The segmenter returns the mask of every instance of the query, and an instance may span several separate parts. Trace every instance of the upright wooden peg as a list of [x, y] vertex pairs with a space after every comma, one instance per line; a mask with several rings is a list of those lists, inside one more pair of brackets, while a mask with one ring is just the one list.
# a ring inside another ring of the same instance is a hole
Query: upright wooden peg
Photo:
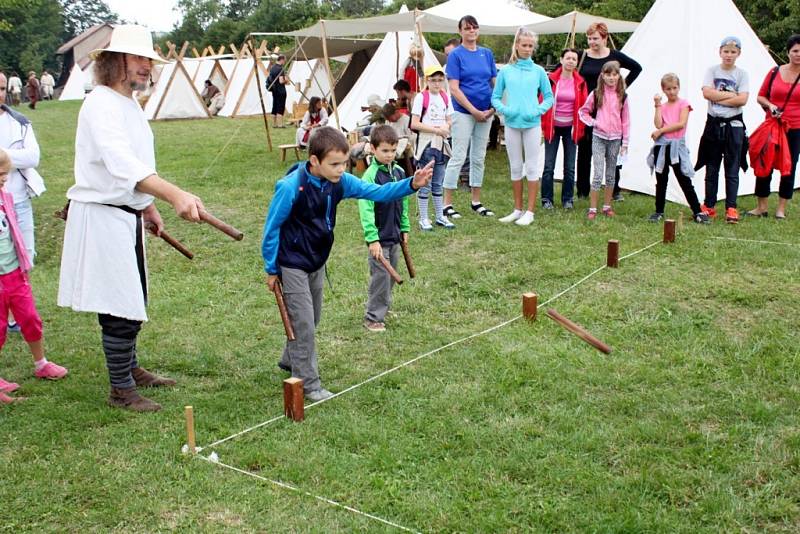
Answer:
[[284, 411], [286, 416], [294, 421], [299, 422], [304, 420], [304, 404], [303, 381], [298, 378], [293, 377], [283, 381], [284, 403]]
[[187, 434], [187, 443], [190, 454], [196, 454], [196, 444], [194, 424], [193, 411], [193, 406], [185, 406], [185, 414]]
[[607, 259], [607, 267], [612, 268], [619, 268], [619, 240], [608, 240]]
[[538, 297], [536, 293], [524, 293], [522, 297], [523, 307], [523, 316], [530, 321], [534, 321], [536, 318], [538, 306]]
[[675, 239], [676, 222], [672, 219], [667, 219], [664, 221], [663, 238], [663, 243], [674, 243]]

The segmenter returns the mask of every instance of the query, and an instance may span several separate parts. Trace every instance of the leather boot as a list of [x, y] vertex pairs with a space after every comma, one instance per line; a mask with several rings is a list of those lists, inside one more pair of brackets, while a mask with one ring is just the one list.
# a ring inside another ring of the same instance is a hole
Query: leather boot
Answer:
[[111, 387], [110, 394], [108, 400], [108, 404], [113, 407], [117, 407], [137, 412], [153, 412], [161, 409], [161, 405], [151, 400], [141, 396], [137, 391], [135, 387], [131, 388], [117, 388]]
[[131, 369], [131, 373], [137, 387], [149, 387], [172, 386], [176, 384], [175, 380], [159, 376], [139, 367]]

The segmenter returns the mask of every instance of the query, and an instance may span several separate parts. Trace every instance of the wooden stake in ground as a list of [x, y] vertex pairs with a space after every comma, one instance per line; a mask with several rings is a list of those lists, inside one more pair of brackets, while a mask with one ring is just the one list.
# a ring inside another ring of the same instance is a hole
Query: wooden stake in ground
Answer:
[[286, 417], [291, 419], [296, 422], [304, 421], [304, 405], [303, 382], [301, 379], [293, 377], [283, 381], [284, 405], [284, 412]]
[[384, 254], [380, 254], [378, 259], [394, 281], [394, 282], [398, 284], [402, 284], [403, 280], [397, 272], [383, 255]]
[[400, 244], [409, 276], [411, 279], [415, 278], [416, 272], [407, 242], [401, 239]]
[[612, 268], [619, 268], [619, 240], [608, 240], [607, 257], [607, 267]]
[[557, 312], [553, 309], [548, 309], [546, 315], [557, 322], [559, 324], [605, 354], [610, 354], [612, 348], [592, 335], [581, 326], [571, 321]]
[[204, 222], [211, 225], [235, 240], [239, 241], [243, 239], [243, 233], [232, 226], [215, 217], [206, 211], [200, 211], [200, 219]]
[[288, 341], [295, 341], [295, 337], [288, 312], [286, 307], [281, 283], [279, 279], [276, 279], [273, 289], [276, 298], [276, 302], [279, 309], [279, 313], [284, 326], [286, 336]]
[[187, 434], [187, 443], [190, 454], [196, 454], [196, 445], [194, 424], [193, 411], [193, 406], [185, 406], [185, 414]]
[[532, 293], [524, 293], [522, 297], [523, 307], [523, 316], [530, 321], [535, 321], [538, 309], [538, 297], [536, 293]]
[[679, 216], [676, 233], [678, 234], [682, 233], [684, 226], [684, 213], [681, 209]]
[[672, 243], [675, 241], [676, 221], [671, 219], [666, 219], [664, 222], [663, 235], [663, 243]]

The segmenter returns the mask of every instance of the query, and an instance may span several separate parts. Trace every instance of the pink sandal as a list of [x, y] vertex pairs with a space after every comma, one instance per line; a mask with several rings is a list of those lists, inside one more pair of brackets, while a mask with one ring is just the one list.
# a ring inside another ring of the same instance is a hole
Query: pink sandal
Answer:
[[16, 383], [8, 382], [0, 377], [0, 393], [11, 393], [15, 391], [21, 387]]
[[0, 392], [0, 404], [10, 404], [26, 400], [25, 397], [12, 397], [6, 394], [7, 393]]
[[42, 368], [35, 371], [35, 376], [38, 378], [52, 380], [57, 380], [62, 378], [68, 374], [68, 370], [67, 369], [52, 362], [49, 362], [42, 367]]

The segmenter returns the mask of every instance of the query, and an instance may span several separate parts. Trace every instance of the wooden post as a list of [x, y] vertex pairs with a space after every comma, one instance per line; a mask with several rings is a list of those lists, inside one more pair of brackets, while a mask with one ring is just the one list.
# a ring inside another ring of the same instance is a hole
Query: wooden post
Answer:
[[[272, 152], [273, 148], [265, 104], [261, 86], [259, 72], [261, 65], [259, 65], [261, 53], [261, 48], [256, 52], [254, 54], [254, 64], [256, 84], [258, 88], [259, 99], [267, 138], [269, 151]], [[250, 48], [253, 48], [253, 42], [251, 37], [250, 40]]]
[[536, 293], [528, 292], [530, 293], [524, 293], [522, 297], [523, 305], [523, 316], [530, 321], [534, 321], [536, 318], [538, 307], [538, 297]]
[[286, 416], [296, 422], [304, 421], [304, 405], [303, 382], [301, 379], [293, 377], [283, 381], [284, 405], [284, 412]]
[[326, 73], [327, 73], [331, 89], [331, 99], [338, 129], [341, 130], [342, 128], [338, 111], [338, 106], [335, 93], [335, 83], [331, 73], [327, 45], [327, 37], [324, 20], [320, 20], [320, 24], [322, 36], [322, 44]]
[[674, 243], [675, 239], [676, 222], [672, 219], [667, 219], [664, 221], [663, 238], [663, 243]]
[[187, 443], [190, 454], [196, 454], [196, 445], [194, 424], [193, 411], [193, 406], [185, 406], [185, 414], [187, 434]]
[[619, 268], [619, 240], [608, 240], [607, 259], [607, 267], [612, 268]]
[[571, 321], [557, 312], [553, 309], [548, 309], [546, 313], [547, 316], [554, 320], [566, 329], [570, 331], [594, 347], [606, 354], [610, 354], [612, 349], [609, 346], [593, 336], [581, 326]]
[[679, 214], [679, 219], [677, 224], [676, 233], [677, 234], [678, 234], [682, 233], [684, 226], [684, 213], [682, 209]]

